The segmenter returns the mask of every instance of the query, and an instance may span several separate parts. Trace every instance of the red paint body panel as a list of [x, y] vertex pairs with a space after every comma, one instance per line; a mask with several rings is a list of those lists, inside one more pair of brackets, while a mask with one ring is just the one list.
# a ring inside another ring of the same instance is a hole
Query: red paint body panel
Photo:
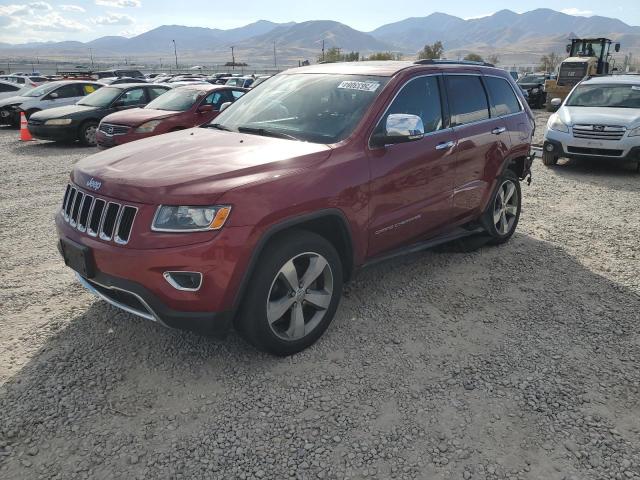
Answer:
[[[370, 135], [397, 91], [411, 78], [430, 73], [481, 73], [499, 76], [514, 84], [509, 74], [499, 69], [458, 66], [424, 66], [389, 62], [377, 69], [369, 65], [340, 66], [330, 65], [310, 67], [299, 71], [344, 73], [346, 67], [358, 73], [386, 75], [392, 77], [347, 140], [331, 146], [201, 128], [180, 131], [106, 150], [77, 163], [71, 175], [71, 182], [87, 192], [86, 183], [93, 178], [101, 182], [99, 195], [139, 208], [128, 245], [118, 245], [90, 237], [73, 229], [59, 214], [56, 220], [59, 235], [91, 248], [99, 271], [143, 285], [172, 309], [187, 312], [227, 311], [236, 307], [254, 255], [268, 232], [313, 213], [331, 211], [343, 218], [352, 243], [354, 267], [388, 251], [430, 237], [476, 219], [483, 210], [507, 161], [528, 156], [533, 126], [533, 116], [518, 92], [524, 111], [511, 116], [437, 131], [418, 141], [379, 148], [369, 148]], [[224, 228], [218, 232], [164, 233], [150, 231], [153, 216], [159, 205], [232, 205], [232, 212]], [[172, 288], [161, 275], [170, 269], [203, 272], [203, 288], [197, 292], [183, 292]], [[128, 111], [117, 115], [131, 118], [130, 125], [153, 118], [152, 112]], [[454, 141], [451, 149], [435, 149], [440, 143]], [[491, 131], [502, 126], [507, 130], [497, 136]]]

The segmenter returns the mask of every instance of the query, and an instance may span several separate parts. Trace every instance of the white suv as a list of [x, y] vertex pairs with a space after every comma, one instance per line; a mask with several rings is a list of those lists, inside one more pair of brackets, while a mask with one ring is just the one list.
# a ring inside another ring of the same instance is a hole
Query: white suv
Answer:
[[[557, 112], [549, 118], [544, 134], [543, 161], [544, 165], [555, 165], [559, 157], [576, 158], [602, 158], [636, 162], [640, 165], [640, 76], [632, 75], [618, 75], [596, 77], [585, 80], [576, 85]], [[559, 100], [555, 98], [552, 102], [558, 104]]]

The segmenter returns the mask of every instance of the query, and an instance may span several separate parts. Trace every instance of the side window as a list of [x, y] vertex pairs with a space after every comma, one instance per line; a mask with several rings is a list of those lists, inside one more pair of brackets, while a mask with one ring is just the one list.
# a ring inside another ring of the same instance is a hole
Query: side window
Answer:
[[138, 88], [129, 90], [122, 94], [118, 100], [118, 105], [125, 106], [131, 106], [138, 105], [146, 103], [146, 98], [145, 93], [143, 88]]
[[96, 91], [96, 86], [92, 84], [86, 84], [82, 85], [82, 91], [81, 95], [88, 95]]
[[12, 92], [16, 91], [20, 89], [20, 87], [12, 85], [4, 84], [5, 83], [0, 83], [0, 92]]
[[237, 100], [245, 94], [246, 93], [242, 91], [232, 90], [231, 92], [233, 97], [233, 101]]
[[521, 111], [521, 106], [510, 84], [506, 80], [496, 77], [485, 77], [485, 81], [489, 91], [492, 103], [493, 116], [502, 116], [512, 114]]
[[68, 84], [62, 86], [55, 90], [55, 93], [57, 93], [57, 98], [63, 99], [64, 98], [71, 98], [75, 97], [82, 96], [80, 85], [76, 84]]
[[162, 88], [158, 87], [152, 87], [148, 89], [148, 90], [151, 100], [152, 100], [163, 94], [167, 92], [167, 89]]
[[479, 76], [471, 75], [447, 75], [445, 79], [448, 94], [451, 117], [451, 125], [455, 126], [484, 120], [489, 118], [489, 108], [485, 91]]
[[441, 129], [443, 124], [440, 94], [437, 77], [435, 76], [427, 76], [414, 79], [407, 83], [395, 98], [376, 129], [380, 131], [385, 127], [388, 115], [393, 114], [410, 114], [420, 116], [423, 122], [425, 133], [432, 132]]
[[218, 91], [211, 94], [206, 97], [202, 103], [202, 105], [212, 105], [216, 111], [219, 109], [221, 104], [225, 102], [223, 93]]

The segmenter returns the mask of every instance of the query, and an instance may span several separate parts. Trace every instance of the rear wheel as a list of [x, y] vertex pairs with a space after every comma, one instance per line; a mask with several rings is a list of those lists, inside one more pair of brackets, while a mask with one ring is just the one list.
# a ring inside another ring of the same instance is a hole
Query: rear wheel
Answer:
[[262, 253], [249, 284], [237, 324], [238, 330], [247, 341], [259, 349], [280, 356], [292, 355], [308, 347], [318, 340], [332, 321], [340, 299], [342, 290], [342, 266], [338, 255], [332, 244], [319, 235], [305, 231], [294, 231], [271, 242]]
[[500, 179], [496, 190], [493, 194], [482, 219], [482, 223], [485, 230], [492, 238], [492, 244], [500, 244], [509, 240], [515, 231], [518, 223], [521, 211], [521, 192], [520, 183], [515, 173], [507, 169]]
[[96, 136], [98, 125], [98, 123], [94, 121], [87, 121], [81, 126], [79, 134], [79, 139], [82, 144], [86, 146], [96, 146]]
[[544, 150], [542, 156], [542, 161], [545, 166], [552, 166], [557, 164], [559, 157], [552, 152], [547, 152], [549, 151]]

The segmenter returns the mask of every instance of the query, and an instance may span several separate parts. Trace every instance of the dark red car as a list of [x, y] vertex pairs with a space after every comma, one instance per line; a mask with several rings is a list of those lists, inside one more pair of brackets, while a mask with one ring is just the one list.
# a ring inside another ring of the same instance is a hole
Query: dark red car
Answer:
[[206, 84], [197, 84], [176, 88], [162, 95], [142, 108], [132, 109], [111, 114], [102, 119], [96, 135], [96, 140], [99, 147], [106, 148], [136, 140], [169, 132], [195, 127], [209, 122], [219, 114], [223, 104], [232, 103], [243, 95], [247, 90], [245, 89]]
[[530, 144], [534, 126], [533, 115], [508, 72], [480, 64], [427, 61], [421, 62], [362, 62], [320, 65], [289, 70], [271, 78], [224, 111], [209, 127], [172, 133], [99, 153], [75, 164], [56, 221], [63, 257], [85, 287], [109, 302], [132, 313], [164, 325], [222, 336], [233, 325], [251, 344], [278, 355], [292, 354], [309, 346], [327, 329], [338, 307], [343, 284], [368, 263], [480, 232], [497, 244], [509, 240], [517, 227], [521, 209], [520, 181], [530, 174]]

